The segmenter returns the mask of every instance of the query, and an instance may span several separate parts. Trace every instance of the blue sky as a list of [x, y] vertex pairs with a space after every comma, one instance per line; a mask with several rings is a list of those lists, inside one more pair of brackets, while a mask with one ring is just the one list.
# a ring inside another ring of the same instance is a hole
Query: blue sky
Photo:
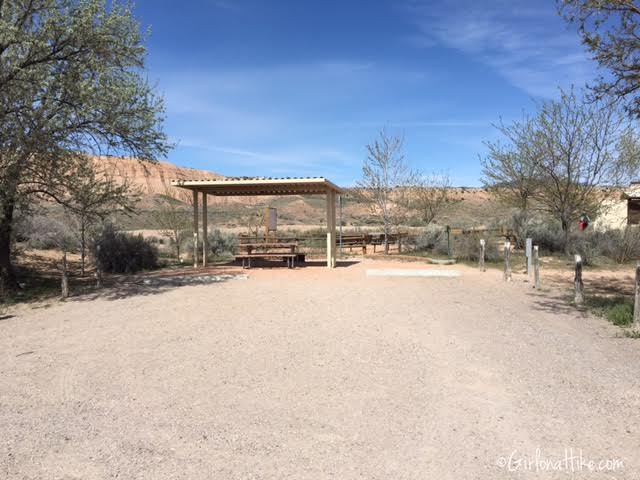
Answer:
[[198, 1], [136, 0], [135, 12], [144, 27], [152, 28], [147, 44], [149, 77], [157, 84], [167, 103], [166, 131], [176, 146], [167, 159], [179, 165], [212, 170], [225, 175], [274, 176], [325, 176], [343, 185], [352, 185], [360, 176], [366, 146], [383, 126], [406, 135], [405, 157], [413, 167], [426, 172], [448, 172], [455, 185], [479, 185], [480, 169], [478, 156], [484, 154], [483, 140], [495, 138], [492, 122], [517, 118], [533, 107], [533, 100], [557, 96], [557, 86], [582, 85], [597, 73], [581, 45], [577, 34], [558, 17], [554, 0], [342, 0], [204, 0]]

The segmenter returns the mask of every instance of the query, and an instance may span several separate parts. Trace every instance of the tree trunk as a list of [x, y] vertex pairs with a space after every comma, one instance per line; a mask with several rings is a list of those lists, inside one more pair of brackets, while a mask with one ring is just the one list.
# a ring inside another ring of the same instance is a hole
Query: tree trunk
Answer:
[[15, 205], [13, 199], [5, 199], [1, 207], [0, 218], [0, 290], [7, 292], [13, 291], [17, 289], [17, 282], [11, 262], [11, 238], [13, 218], [14, 208]]
[[566, 254], [569, 254], [569, 223], [567, 219], [565, 218], [561, 218], [561, 226], [564, 236], [563, 240], [564, 242], [564, 249]]
[[388, 255], [389, 251], [388, 234], [388, 226], [385, 222], [384, 229], [384, 254], [387, 255]]
[[81, 277], [85, 277], [85, 263], [86, 249], [85, 228], [84, 221], [81, 226]]

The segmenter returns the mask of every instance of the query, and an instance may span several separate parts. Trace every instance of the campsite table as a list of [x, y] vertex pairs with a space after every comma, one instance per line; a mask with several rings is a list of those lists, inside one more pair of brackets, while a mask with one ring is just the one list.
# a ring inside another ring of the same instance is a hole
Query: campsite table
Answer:
[[[243, 268], [245, 265], [245, 259], [247, 260], [249, 269], [251, 266], [251, 258], [258, 258], [281, 257], [287, 260], [288, 267], [293, 268], [297, 254], [297, 243], [285, 242], [259, 242], [255, 243], [245, 243], [238, 245], [241, 252], [236, 258], [241, 258], [243, 262]], [[285, 250], [279, 252], [274, 250]], [[242, 251], [246, 251], [246, 253], [242, 253]]]

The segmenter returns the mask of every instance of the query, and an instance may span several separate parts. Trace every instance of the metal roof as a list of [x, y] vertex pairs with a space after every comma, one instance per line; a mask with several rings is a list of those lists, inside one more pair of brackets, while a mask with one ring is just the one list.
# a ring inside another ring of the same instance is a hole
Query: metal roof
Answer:
[[249, 178], [245, 177], [228, 177], [223, 179], [214, 180], [208, 179], [190, 179], [172, 180], [170, 185], [218, 196], [243, 196], [276, 195], [323, 194], [331, 191], [342, 193], [342, 189], [323, 177], [290, 177], [282, 178], [260, 177]]

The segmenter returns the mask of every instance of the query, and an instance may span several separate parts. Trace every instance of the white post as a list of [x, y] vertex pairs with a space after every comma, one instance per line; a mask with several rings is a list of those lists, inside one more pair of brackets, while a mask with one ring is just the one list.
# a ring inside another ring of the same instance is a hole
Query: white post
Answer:
[[193, 241], [194, 243], [193, 248], [193, 252], [194, 268], [197, 268], [198, 264], [198, 258], [199, 238], [198, 231], [199, 227], [198, 222], [198, 193], [195, 189], [193, 192]]
[[208, 249], [208, 238], [207, 199], [207, 193], [202, 192], [202, 221], [203, 237], [202, 244], [203, 248], [202, 259], [202, 266], [205, 267], [207, 266]]
[[527, 264], [527, 274], [530, 278], [533, 272], [533, 262], [532, 239], [527, 237], [526, 242], [526, 249], [525, 249]]
[[580, 255], [575, 255], [575, 275], [574, 280], [575, 292], [575, 296], [574, 298], [576, 305], [581, 305], [584, 301], [584, 287], [582, 277], [582, 269], [583, 265], [582, 260]]
[[332, 190], [328, 190], [326, 196], [327, 206], [326, 204], [327, 216], [327, 268], [334, 268], [336, 260], [335, 249], [335, 229], [336, 225], [335, 192]]
[[540, 265], [539, 252], [539, 248], [537, 245], [533, 247], [533, 252], [534, 284], [534, 288], [539, 289], [541, 288], [540, 275]]
[[510, 259], [511, 245], [510, 241], [504, 242], [504, 253], [505, 261], [504, 272], [503, 277], [505, 281], [512, 281], [512, 273], [510, 265]]
[[635, 275], [635, 291], [634, 314], [634, 329], [640, 333], [640, 261], [637, 263]]
[[485, 272], [486, 271], [485, 262], [485, 239], [480, 239], [480, 250], [479, 267], [481, 272]]

